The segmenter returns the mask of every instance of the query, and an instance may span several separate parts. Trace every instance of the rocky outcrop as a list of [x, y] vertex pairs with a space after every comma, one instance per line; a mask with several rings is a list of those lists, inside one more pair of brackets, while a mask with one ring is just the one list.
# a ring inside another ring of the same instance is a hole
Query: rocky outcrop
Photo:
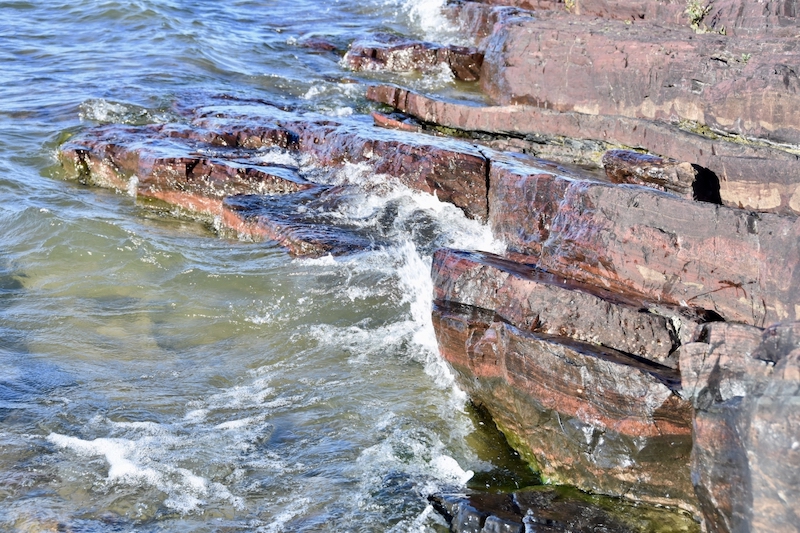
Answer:
[[475, 49], [450, 45], [444, 46], [426, 42], [411, 41], [389, 34], [376, 34], [372, 39], [355, 41], [343, 58], [343, 62], [353, 71], [430, 72], [442, 67], [448, 68], [456, 79], [464, 81], [475, 81], [479, 79], [484, 54]]
[[700, 199], [710, 201], [708, 197], [703, 198], [704, 193], [708, 193], [707, 189], [698, 177], [699, 171], [687, 162], [682, 162], [627, 150], [609, 150], [603, 155], [602, 164], [609, 179], [615, 183], [626, 183], [649, 186], [666, 192], [670, 192], [687, 199]]
[[687, 344], [680, 349], [681, 368], [685, 385], [681, 395], [694, 403], [695, 413], [692, 464], [693, 479], [709, 530], [717, 532], [746, 531], [794, 531], [797, 524], [800, 471], [800, 410], [800, 373], [798, 363], [799, 323], [771, 327], [765, 331], [734, 324], [715, 323], [707, 325], [702, 342]]
[[502, 143], [522, 151], [560, 160], [599, 164], [606, 149], [626, 146], [696, 165], [702, 173], [701, 199], [720, 199], [725, 205], [749, 210], [790, 214], [800, 214], [800, 186], [796, 178], [800, 170], [800, 158], [795, 154], [768, 146], [730, 142], [721, 137], [714, 138], [687, 131], [675, 125], [634, 118], [554, 111], [532, 106], [482, 106], [427, 97], [409, 90], [391, 86], [375, 86], [368, 90], [367, 97], [407, 113], [424, 122], [473, 133], [480, 139], [486, 133], [512, 138]]
[[[350, 163], [362, 164], [405, 185], [456, 205], [467, 217], [487, 223], [506, 248], [504, 255], [442, 248], [433, 256], [434, 326], [441, 353], [470, 399], [488, 412], [516, 450], [550, 482], [688, 512], [709, 531], [792, 530], [800, 513], [800, 414], [800, 221], [800, 135], [795, 1], [713, 0], [706, 5], [680, 1], [530, 0], [510, 1], [451, 2], [445, 10], [477, 43], [474, 49], [381, 36], [354, 42], [341, 64], [356, 72], [449, 70], [458, 80], [477, 80], [493, 106], [472, 99], [437, 98], [387, 84], [368, 87], [367, 98], [393, 109], [376, 109], [371, 116], [331, 118], [256, 102], [225, 99], [186, 111], [182, 124], [92, 127], [62, 146], [61, 161], [82, 181], [129, 192], [143, 202], [163, 202], [211, 220], [225, 231], [276, 242], [296, 255], [344, 254], [382, 244], [380, 233], [345, 224], [334, 213], [353, 188], [329, 178]], [[479, 498], [435, 501], [455, 531], [585, 530], [598, 521], [615, 531], [659, 529], [561, 503], [551, 494], [519, 491], [501, 496], [485, 511]], [[270, 149], [290, 153], [305, 165], [270, 164], [263, 157]], [[573, 521], [555, 508], [577, 513]], [[672, 529], [697, 530], [697, 523]]]

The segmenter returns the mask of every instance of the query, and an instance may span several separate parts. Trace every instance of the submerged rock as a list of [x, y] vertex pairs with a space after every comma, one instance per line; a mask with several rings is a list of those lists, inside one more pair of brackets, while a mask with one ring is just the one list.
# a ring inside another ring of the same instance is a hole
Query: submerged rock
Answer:
[[621, 500], [591, 496], [567, 487], [549, 486], [524, 489], [512, 493], [455, 495], [443, 494], [430, 497], [432, 504], [449, 522], [451, 531], [455, 533], [524, 533], [529, 530], [544, 533], [560, 533], [564, 532], [589, 533], [600, 531], [611, 533], [699, 532], [699, 525], [687, 515], [662, 508], [637, 505]]
[[343, 61], [349, 68], [356, 71], [423, 72], [433, 72], [442, 67], [448, 68], [456, 79], [464, 81], [477, 81], [479, 77], [484, 55], [476, 49], [451, 45], [444, 46], [426, 42], [412, 41], [392, 35], [379, 34], [370, 39], [360, 40], [353, 42]]

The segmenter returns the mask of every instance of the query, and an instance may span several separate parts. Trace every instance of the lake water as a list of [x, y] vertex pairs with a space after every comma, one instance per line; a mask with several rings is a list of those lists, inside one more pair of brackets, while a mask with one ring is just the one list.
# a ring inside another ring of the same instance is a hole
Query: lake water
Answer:
[[[365, 227], [380, 223], [389, 245], [341, 258], [294, 259], [274, 245], [220, 237], [206, 224], [152, 212], [124, 193], [84, 187], [64, 179], [55, 157], [58, 144], [79, 130], [104, 122], [143, 123], [169, 121], [176, 104], [218, 94], [265, 99], [331, 115], [366, 114], [364, 76], [345, 71], [336, 55], [301, 46], [309, 38], [325, 39], [343, 49], [358, 36], [382, 31], [455, 42], [460, 38], [437, 14], [437, 0], [107, 1], [0, 1], [0, 391], [0, 531], [176, 531], [443, 531], [444, 523], [426, 502], [429, 494], [489, 480], [506, 467], [489, 432], [470, 413], [437, 351], [430, 318], [430, 259], [438, 245], [498, 250], [486, 227], [465, 219], [457, 209], [389, 182], [342, 213]], [[344, 168], [347, 181], [369, 185], [382, 178], [363, 165]], [[454, 82], [445, 75], [399, 81], [418, 87], [449, 90]]]

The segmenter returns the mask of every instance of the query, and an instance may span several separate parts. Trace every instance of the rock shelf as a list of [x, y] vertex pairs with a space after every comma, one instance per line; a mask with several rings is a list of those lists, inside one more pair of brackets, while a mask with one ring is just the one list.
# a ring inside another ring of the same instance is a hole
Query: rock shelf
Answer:
[[[486, 223], [507, 248], [503, 255], [443, 248], [433, 254], [433, 321], [441, 353], [470, 399], [488, 412], [514, 448], [550, 483], [569, 485], [585, 491], [679, 509], [696, 520], [681, 530], [794, 532], [800, 512], [800, 226], [800, 58], [797, 1], [713, 0], [706, 4], [669, 0], [495, 0], [451, 2], [443, 10], [474, 41], [474, 47], [458, 47], [383, 35], [353, 43], [342, 63], [357, 72], [428, 72], [443, 68], [483, 89], [485, 103], [426, 95], [397, 85], [375, 84], [366, 89], [367, 98], [382, 106], [369, 116], [334, 118], [282, 109], [263, 102], [220, 101], [186, 111], [181, 124], [96, 126], [80, 133], [61, 146], [60, 157], [69, 174], [83, 182], [127, 192], [144, 201], [170, 204], [247, 238], [274, 241], [295, 255], [347, 254], [380, 245], [380, 237], [330, 216], [353, 189], [322, 178], [355, 162], [458, 207], [468, 217]], [[434, 502], [455, 531], [520, 531], [532, 524], [542, 531], [589, 530], [600, 521], [613, 531], [658, 530], [656, 526], [631, 526], [593, 511], [574, 523], [543, 503], [559, 499], [551, 494], [518, 492], [508, 495], [436, 498]], [[263, 155], [269, 150], [287, 152], [314, 166], [269, 164]]]

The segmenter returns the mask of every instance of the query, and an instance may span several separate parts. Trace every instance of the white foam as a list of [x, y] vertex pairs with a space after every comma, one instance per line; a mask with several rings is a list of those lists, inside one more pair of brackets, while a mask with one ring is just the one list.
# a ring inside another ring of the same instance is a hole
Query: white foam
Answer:
[[466, 44], [457, 26], [443, 15], [442, 10], [448, 0], [405, 0], [403, 8], [413, 24], [421, 30], [427, 40], [448, 44]]

